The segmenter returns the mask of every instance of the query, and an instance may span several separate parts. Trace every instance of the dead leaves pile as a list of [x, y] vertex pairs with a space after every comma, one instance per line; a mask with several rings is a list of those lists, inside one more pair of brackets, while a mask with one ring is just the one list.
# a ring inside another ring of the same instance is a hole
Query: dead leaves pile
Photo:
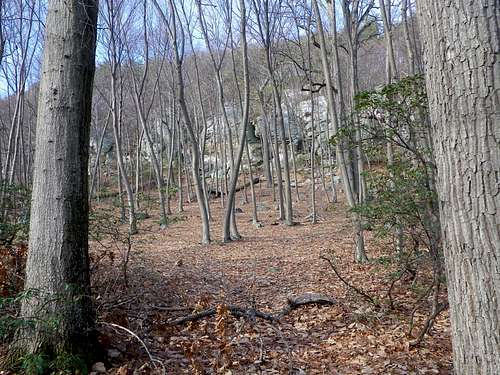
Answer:
[[[241, 205], [243, 212], [237, 216], [239, 228], [244, 237], [242, 241], [224, 245], [217, 241], [207, 247], [200, 246], [193, 231], [199, 224], [196, 204], [186, 205], [184, 214], [187, 220], [170, 225], [166, 230], [158, 231], [152, 219], [141, 223], [147, 230], [135, 237], [131, 255], [129, 288], [114, 286], [100, 294], [105, 307], [100, 313], [102, 319], [124, 325], [142, 338], [154, 357], [162, 360], [167, 374], [451, 374], [450, 326], [447, 312], [438, 316], [432, 329], [420, 348], [409, 347], [412, 337], [408, 337], [408, 315], [421, 292], [418, 286], [423, 285], [428, 275], [422, 271], [413, 287], [410, 280], [403, 279], [394, 286], [394, 309], [389, 308], [386, 299], [388, 281], [396, 269], [385, 261], [388, 245], [367, 235], [368, 253], [373, 262], [363, 265], [353, 263], [351, 228], [346, 208], [340, 204], [333, 210], [322, 209], [320, 222], [313, 226], [304, 219], [308, 213], [308, 199], [294, 206], [299, 226], [270, 225], [277, 221], [273, 210], [259, 213], [263, 228], [255, 228], [251, 223], [251, 205]], [[102, 334], [107, 336], [106, 347], [121, 352], [120, 356], [109, 359], [110, 374], [137, 374], [154, 373], [144, 350], [136, 342], [125, 335], [103, 330]], [[227, 305], [256, 308], [269, 313], [280, 311], [289, 294], [301, 294], [306, 292], [319, 293], [331, 296], [339, 302], [334, 306], [309, 306], [298, 308], [275, 325], [260, 319], [252, 320], [233, 317], [227, 310]], [[380, 301], [381, 308], [376, 308], [340, 282], [319, 256], [329, 250], [334, 250], [342, 276]], [[216, 306], [215, 316], [179, 326], [169, 326], [167, 321]], [[222, 212], [215, 202], [212, 206], [216, 220], [212, 225], [214, 235], [221, 233]], [[416, 325], [422, 324], [426, 316], [425, 306], [415, 314]], [[269, 193], [262, 189], [260, 201], [272, 208]], [[111, 268], [107, 272], [120, 272]]]

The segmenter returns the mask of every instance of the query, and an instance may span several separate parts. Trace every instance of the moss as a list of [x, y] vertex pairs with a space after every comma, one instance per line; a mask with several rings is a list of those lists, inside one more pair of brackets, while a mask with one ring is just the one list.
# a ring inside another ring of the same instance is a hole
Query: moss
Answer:
[[0, 363], [0, 367], [18, 374], [29, 375], [62, 374], [79, 374], [83, 375], [89, 373], [90, 365], [102, 357], [102, 353], [99, 345], [75, 345], [70, 349], [53, 351], [52, 345], [43, 345], [35, 352], [31, 353], [17, 343], [11, 347], [8, 354]]

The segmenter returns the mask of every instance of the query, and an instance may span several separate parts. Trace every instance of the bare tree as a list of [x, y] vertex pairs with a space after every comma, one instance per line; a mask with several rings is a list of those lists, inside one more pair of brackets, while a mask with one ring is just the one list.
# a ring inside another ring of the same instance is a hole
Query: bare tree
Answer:
[[[336, 154], [337, 162], [341, 171], [344, 189], [348, 203], [351, 208], [355, 207], [359, 202], [359, 195], [356, 191], [355, 185], [353, 181], [356, 177], [353, 172], [353, 168], [349, 168], [349, 159], [346, 155], [345, 148], [345, 143], [342, 136], [338, 136], [341, 125], [339, 114], [343, 115], [345, 108], [343, 98], [342, 83], [341, 79], [337, 40], [335, 2], [331, 2], [332, 10], [331, 8], [333, 42], [334, 62], [335, 71], [337, 79], [337, 107], [334, 97], [334, 88], [332, 80], [332, 75], [326, 52], [327, 45], [320, 12], [317, 0], [312, 0], [313, 7], [316, 17], [321, 49], [321, 58], [326, 87], [329, 112], [332, 117], [334, 136], [337, 136], [336, 142]], [[356, 261], [361, 263], [367, 260], [364, 244], [364, 238], [361, 217], [357, 214], [353, 212], [353, 222], [355, 241], [355, 257]]]
[[110, 96], [109, 103], [111, 114], [113, 132], [115, 143], [119, 182], [119, 195], [121, 200], [121, 184], [124, 185], [127, 196], [129, 216], [129, 232], [134, 235], [137, 231], [137, 222], [135, 208], [135, 203], [133, 191], [129, 181], [123, 151], [121, 129], [122, 131], [123, 97], [123, 85], [122, 62], [125, 51], [123, 36], [126, 20], [123, 13], [124, 0], [105, 0], [105, 9], [102, 13], [107, 30], [108, 58], [109, 62]]
[[[264, 0], [260, 1], [252, 0], [252, 3], [255, 15], [255, 21], [257, 25], [259, 40], [264, 49], [266, 66], [269, 77], [269, 81], [273, 92], [274, 105], [276, 116], [276, 126], [283, 144], [283, 157], [284, 187], [284, 195], [285, 201], [283, 206], [285, 224], [291, 226], [294, 224], [293, 219], [293, 212], [288, 149], [286, 143], [286, 136], [282, 105], [282, 95], [280, 91], [278, 79], [276, 71], [276, 59], [273, 53], [276, 34], [278, 31], [278, 24], [280, 12], [282, 5], [282, 0]], [[279, 151], [276, 141], [275, 159], [277, 162], [276, 172], [277, 171], [278, 184], [281, 184], [281, 167], [278, 168], [279, 156]], [[277, 141], [278, 135], [276, 130], [274, 136]]]
[[[146, 2], [144, 2], [142, 18], [144, 53], [141, 59], [143, 60], [142, 73], [141, 77], [137, 77], [136, 70], [132, 65], [130, 40], [128, 41], [127, 50], [129, 57], [129, 68], [133, 86], [133, 95], [138, 119], [149, 150], [149, 155], [154, 170], [159, 198], [161, 226], [166, 226], [168, 221], [167, 218], [165, 193], [161, 160], [155, 148], [150, 130], [148, 124], [148, 120], [156, 93], [161, 72], [162, 66], [158, 67], [158, 72], [154, 81], [150, 102], [146, 104], [145, 95], [145, 91], [148, 80], [148, 75], [150, 72], [150, 63], [149, 42], [147, 26], [147, 9]], [[159, 122], [160, 130], [164, 125]], [[159, 138], [163, 141], [163, 136]]]
[[197, 201], [199, 206], [202, 222], [202, 243], [206, 244], [210, 243], [210, 226], [207, 207], [204, 197], [203, 188], [200, 173], [200, 149], [197, 135], [195, 132], [187, 106], [183, 69], [185, 36], [183, 28], [179, 21], [179, 14], [177, 8], [172, 0], [168, 0], [168, 5], [170, 20], [164, 12], [156, 0], [152, 0], [157, 10], [167, 29], [170, 44], [173, 50], [174, 56], [175, 73], [177, 84], [177, 98], [181, 112], [191, 145], [191, 150], [192, 176], [195, 183]]
[[234, 209], [233, 209], [240, 166], [246, 145], [246, 139], [249, 116], [250, 86], [248, 68], [248, 56], [246, 31], [247, 23], [247, 16], [245, 4], [245, 0], [240, 0], [240, 39], [242, 55], [243, 69], [244, 89], [243, 110], [241, 119], [239, 148], [232, 172], [228, 197], [228, 201], [224, 217], [224, 225], [223, 229], [224, 235], [224, 241], [228, 242], [235, 238], [240, 238], [235, 224], [231, 225], [231, 215], [234, 215]]

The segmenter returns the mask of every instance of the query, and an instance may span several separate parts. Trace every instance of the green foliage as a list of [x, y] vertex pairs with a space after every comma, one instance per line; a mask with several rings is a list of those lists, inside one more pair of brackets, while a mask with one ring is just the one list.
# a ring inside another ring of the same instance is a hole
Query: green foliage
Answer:
[[60, 352], [54, 355], [49, 355], [45, 353], [33, 353], [21, 355], [19, 358], [14, 358], [9, 367], [17, 373], [21, 373], [27, 375], [34, 375], [53, 374], [62, 375], [83, 374], [87, 374], [89, 370], [86, 362], [83, 356], [65, 352]]
[[386, 85], [377, 90], [367, 91], [360, 92], [355, 98], [355, 111], [359, 113], [365, 110], [369, 110], [378, 109], [386, 111], [391, 117], [391, 119], [400, 119], [406, 122], [417, 110], [427, 110], [427, 101], [424, 78], [421, 74], [404, 78], [394, 83]]
[[30, 198], [32, 193], [26, 188], [19, 185], [0, 185], [1, 192], [0, 196], [3, 197], [0, 201], [0, 245], [8, 245], [18, 241], [26, 241], [28, 236], [29, 228]]
[[[1, 365], [18, 374], [34, 375], [43, 374], [84, 374], [89, 372], [86, 362], [85, 353], [81, 355], [62, 351], [52, 353], [41, 348], [40, 352], [32, 353], [26, 353], [22, 345], [22, 341], [16, 342], [16, 335], [23, 330], [37, 329], [50, 333], [50, 336], [57, 337], [57, 333], [61, 323], [61, 318], [57, 312], [46, 314], [45, 309], [46, 305], [57, 301], [69, 304], [76, 303], [83, 297], [73, 285], [66, 284], [60, 294], [47, 296], [35, 289], [21, 292], [12, 297], [0, 297], [0, 342], [4, 344], [11, 344], [11, 351]], [[33, 318], [20, 317], [21, 304], [32, 299], [36, 299], [35, 303], [40, 307], [39, 313], [35, 313]]]
[[34, 290], [29, 290], [21, 292], [14, 296], [10, 297], [0, 297], [0, 342], [5, 343], [9, 342], [14, 336], [15, 332], [22, 328], [26, 328], [31, 327], [35, 324], [34, 320], [17, 318], [21, 304], [24, 300], [28, 300], [37, 296], [38, 292]]
[[368, 194], [370, 199], [353, 209], [363, 216], [379, 236], [384, 237], [393, 233], [395, 227], [399, 225], [414, 231], [423, 224], [421, 220], [428, 207], [428, 202], [435, 198], [435, 192], [431, 191], [428, 186], [427, 175], [424, 167], [407, 161], [399, 161], [387, 166], [383, 169], [365, 172]]
[[179, 190], [177, 186], [169, 186], [168, 191], [168, 195], [170, 198], [174, 198], [178, 192]]
[[122, 205], [123, 195], [118, 194], [114, 194], [112, 198], [112, 206], [116, 208], [120, 208]]
[[68, 375], [78, 373], [83, 374], [88, 372], [88, 368], [85, 359], [81, 355], [77, 355], [70, 353], [62, 352], [57, 354], [53, 360], [49, 362], [49, 366], [53, 371], [57, 371], [58, 374], [64, 375]]
[[[355, 99], [355, 111], [360, 120], [358, 125], [361, 129], [363, 145], [370, 152], [370, 148], [377, 147], [379, 153], [388, 141], [402, 151], [429, 162], [431, 151], [426, 142], [422, 142], [429, 133], [430, 129], [427, 114], [427, 100], [423, 76], [416, 76], [406, 77], [397, 82], [384, 86], [377, 90], [360, 92]], [[351, 128], [343, 131], [351, 133], [355, 130]]]
[[[336, 146], [337, 144], [341, 143], [345, 140], [353, 140], [354, 138], [355, 133], [356, 129], [352, 126], [345, 125], [347, 124], [346, 122], [344, 126], [343, 126], [339, 128], [335, 134], [330, 137], [329, 142], [332, 146]], [[351, 148], [355, 146], [351, 144], [353, 142], [349, 142], [348, 141], [347, 146]]]
[[46, 373], [49, 369], [49, 361], [48, 356], [41, 354], [35, 353], [37, 354], [26, 354], [20, 358], [20, 366], [24, 374], [35, 375], [42, 374]]
[[[415, 245], [413, 250], [418, 251], [419, 244], [429, 244], [429, 230], [426, 218], [436, 199], [436, 192], [431, 189], [433, 174], [433, 161], [429, 143], [429, 124], [427, 120], [427, 101], [423, 76], [411, 76], [373, 91], [363, 91], [356, 96], [355, 114], [360, 120], [358, 124], [365, 156], [378, 163], [364, 173], [367, 189], [368, 199], [353, 209], [364, 218], [367, 227], [375, 231], [379, 237], [395, 236], [396, 228], [405, 243], [410, 239]], [[352, 127], [343, 130], [342, 136], [347, 136], [356, 130]], [[391, 145], [392, 155], [388, 161], [387, 146]]]

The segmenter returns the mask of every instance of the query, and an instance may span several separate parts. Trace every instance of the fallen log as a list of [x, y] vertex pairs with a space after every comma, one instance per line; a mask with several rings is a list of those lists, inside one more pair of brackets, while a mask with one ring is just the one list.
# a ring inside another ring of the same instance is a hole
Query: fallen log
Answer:
[[[332, 305], [337, 304], [335, 300], [327, 296], [314, 293], [308, 293], [297, 296], [291, 296], [287, 297], [287, 304], [278, 314], [272, 314], [260, 311], [253, 308], [244, 308], [233, 305], [227, 305], [227, 311], [236, 317], [243, 317], [252, 320], [259, 318], [273, 322], [279, 321], [293, 310], [301, 306], [312, 304], [323, 305]], [[172, 325], [178, 325], [199, 320], [208, 317], [216, 315], [217, 310], [216, 306], [211, 308], [182, 317], [167, 321], [167, 324]]]
[[[208, 189], [208, 194], [217, 198], [221, 196], [221, 191], [218, 191], [214, 189]], [[250, 186], [251, 184], [251, 182], [249, 180], [246, 184], [237, 186], [235, 191], [238, 192]], [[260, 176], [259, 178], [258, 176], [253, 178], [253, 183], [254, 185], [260, 182]]]

